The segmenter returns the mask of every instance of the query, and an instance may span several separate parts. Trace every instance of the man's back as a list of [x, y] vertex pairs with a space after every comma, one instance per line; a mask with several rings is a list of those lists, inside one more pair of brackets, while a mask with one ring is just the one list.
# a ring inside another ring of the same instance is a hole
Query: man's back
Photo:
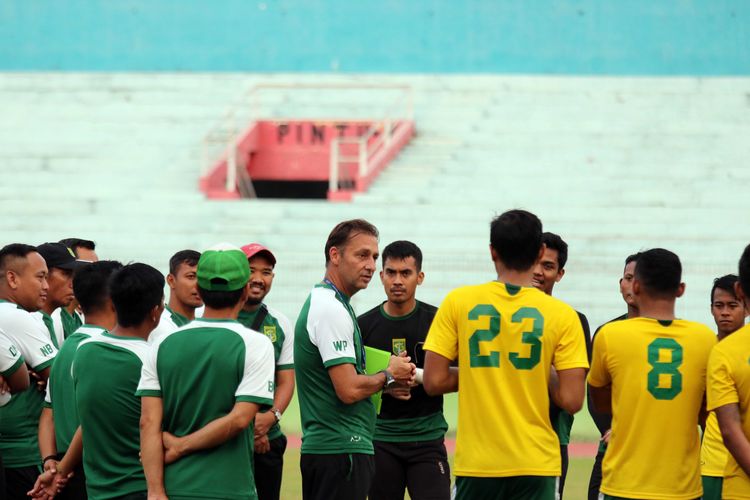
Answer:
[[[270, 406], [273, 402], [273, 348], [267, 337], [245, 328], [233, 320], [211, 320], [198, 319], [159, 339], [153, 346], [155, 359], [149, 365], [150, 370], [156, 369], [163, 405], [163, 429], [177, 436], [184, 436], [200, 429], [210, 422], [229, 413], [237, 401], [250, 402]], [[165, 487], [170, 498], [195, 496], [217, 498], [255, 498], [255, 489], [250, 465], [253, 449], [252, 426], [218, 447], [188, 455], [165, 467], [164, 474]], [[142, 383], [138, 394], [148, 396], [150, 387]]]
[[71, 369], [80, 343], [89, 338], [97, 336], [107, 330], [100, 327], [89, 325], [84, 325], [71, 334], [61, 348], [52, 365], [49, 378], [45, 406], [53, 408], [54, 427], [56, 442], [56, 448], [59, 454], [66, 451], [79, 425], [79, 418], [76, 404], [72, 404], [75, 400], [75, 387]]
[[588, 367], [586, 350], [578, 316], [571, 307], [536, 289], [492, 282], [484, 284], [460, 288], [450, 293], [439, 309], [428, 335], [425, 348], [449, 359], [459, 359], [459, 411], [456, 456], [456, 475], [477, 477], [556, 476], [560, 474], [559, 441], [550, 424], [548, 382], [551, 365], [560, 370]]
[[92, 499], [117, 497], [146, 490], [145, 478], [139, 458], [140, 444], [139, 427], [141, 404], [135, 393], [140, 377], [142, 364], [148, 353], [148, 343], [140, 338], [115, 336], [106, 332], [81, 342], [72, 366], [76, 400], [85, 445], [84, 460], [88, 497]]
[[[708, 408], [712, 410], [724, 405], [738, 403], [744, 435], [750, 437], [750, 365], [748, 361], [750, 341], [750, 325], [746, 325], [718, 343], [710, 355], [707, 394], [708, 398]], [[722, 492], [723, 498], [750, 498], [750, 479], [741, 468], [731, 453], [727, 453], [726, 467], [723, 472], [724, 480]]]
[[[717, 338], [706, 325], [684, 320], [662, 321], [643, 317], [605, 324], [595, 338], [594, 355], [589, 381], [594, 388], [612, 384], [612, 433], [603, 464], [602, 492], [608, 495], [650, 497], [665, 495], [671, 498], [695, 498], [700, 496], [699, 446], [698, 419], [705, 392], [705, 379], [708, 356]], [[658, 463], [658, 471], [653, 468]]]

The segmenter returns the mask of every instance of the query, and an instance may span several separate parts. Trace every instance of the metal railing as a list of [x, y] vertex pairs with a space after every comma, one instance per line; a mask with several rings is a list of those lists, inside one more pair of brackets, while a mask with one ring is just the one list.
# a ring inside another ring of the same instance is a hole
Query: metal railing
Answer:
[[[254, 122], [263, 119], [280, 119], [288, 112], [289, 118], [300, 119], [300, 110], [307, 103], [294, 105], [295, 96], [302, 90], [317, 90], [316, 98], [312, 105], [317, 110], [327, 107], [336, 110], [336, 118], [343, 120], [375, 120], [362, 137], [336, 137], [331, 142], [329, 183], [333, 192], [353, 186], [354, 180], [347, 166], [352, 164], [352, 160], [346, 152], [354, 146], [358, 151], [354, 163], [360, 177], [368, 173], [368, 163], [373, 154], [389, 144], [394, 131], [405, 121], [413, 121], [413, 96], [411, 87], [406, 85], [343, 83], [339, 84], [260, 84], [251, 88], [241, 97], [240, 101], [211, 128], [203, 140], [203, 175], [216, 166], [218, 162], [226, 161], [227, 169], [225, 187], [228, 192], [240, 191], [244, 195], [255, 192], [245, 165], [238, 161], [237, 146]], [[354, 94], [354, 100], [347, 106], [342, 105], [343, 97], [348, 92], [365, 94], [360, 97]], [[372, 95], [380, 92], [397, 94], [395, 99], [373, 99]], [[325, 102], [330, 95], [335, 95], [335, 103]], [[273, 95], [274, 99], [263, 99], [264, 93]], [[354, 116], [342, 116], [342, 108]], [[331, 117], [314, 116], [317, 119]]]

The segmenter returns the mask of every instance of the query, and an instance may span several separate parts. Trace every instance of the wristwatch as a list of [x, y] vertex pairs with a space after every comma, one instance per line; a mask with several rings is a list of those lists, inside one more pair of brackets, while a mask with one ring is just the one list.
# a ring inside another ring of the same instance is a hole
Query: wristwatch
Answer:
[[383, 390], [388, 388], [396, 382], [394, 378], [391, 373], [387, 370], [382, 370], [382, 371], [378, 373], [383, 373], [385, 376], [385, 381], [383, 386]]
[[280, 410], [274, 407], [273, 406], [270, 410], [270, 411], [274, 416], [276, 420], [277, 424], [281, 419], [282, 414]]

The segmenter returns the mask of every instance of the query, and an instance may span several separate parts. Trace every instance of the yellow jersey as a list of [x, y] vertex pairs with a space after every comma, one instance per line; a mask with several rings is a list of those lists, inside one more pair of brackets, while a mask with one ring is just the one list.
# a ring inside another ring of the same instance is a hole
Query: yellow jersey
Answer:
[[723, 477], [726, 466], [729, 453], [723, 443], [723, 439], [718, 425], [718, 421], [715, 412], [711, 411], [707, 417], [706, 424], [701, 447], [701, 475], [713, 477]]
[[525, 475], [559, 476], [561, 472], [559, 441], [549, 419], [549, 387], [550, 365], [559, 370], [588, 367], [587, 353], [579, 316], [570, 306], [532, 287], [522, 287], [496, 282], [464, 287], [452, 291], [440, 306], [429, 331], [424, 348], [451, 360], [458, 360], [459, 379], [458, 394], [459, 406], [455, 461], [455, 475], [472, 477], [508, 477]]
[[700, 439], [698, 421], [705, 394], [705, 376], [709, 354], [716, 341], [716, 335], [705, 325], [685, 320], [663, 321], [642, 317], [606, 324], [595, 337], [591, 369], [588, 376], [589, 385], [596, 387], [612, 386], [612, 431], [602, 467], [603, 478], [600, 491], [608, 495], [627, 498], [670, 499], [695, 499], [702, 495], [700, 472]]
[[[738, 404], [741, 417], [742, 428], [746, 436], [750, 436], [750, 324], [740, 329], [721, 341], [712, 351], [709, 361], [707, 380], [707, 408], [712, 411], [721, 406], [734, 403]], [[722, 492], [722, 499], [750, 499], [750, 479], [742, 470], [732, 456], [728, 452]]]

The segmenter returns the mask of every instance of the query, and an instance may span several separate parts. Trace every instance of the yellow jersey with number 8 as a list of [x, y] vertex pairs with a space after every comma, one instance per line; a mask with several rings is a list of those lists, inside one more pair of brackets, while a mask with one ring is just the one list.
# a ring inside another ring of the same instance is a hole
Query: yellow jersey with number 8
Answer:
[[588, 367], [587, 354], [579, 316], [570, 306], [536, 289], [495, 282], [459, 288], [448, 294], [433, 320], [424, 348], [451, 360], [458, 360], [459, 378], [458, 397], [459, 403], [455, 463], [455, 475], [471, 477], [507, 477], [527, 475], [559, 476], [561, 471], [559, 441], [550, 423], [548, 386], [551, 366], [559, 370]]
[[704, 398], [706, 369], [710, 350], [716, 342], [716, 335], [704, 324], [683, 320], [661, 321], [649, 318], [635, 318], [604, 325], [595, 337], [589, 383], [593, 387], [612, 386], [612, 431], [602, 467], [603, 478], [600, 491], [608, 495], [629, 498], [672, 499], [693, 499], [701, 497], [699, 416]]

